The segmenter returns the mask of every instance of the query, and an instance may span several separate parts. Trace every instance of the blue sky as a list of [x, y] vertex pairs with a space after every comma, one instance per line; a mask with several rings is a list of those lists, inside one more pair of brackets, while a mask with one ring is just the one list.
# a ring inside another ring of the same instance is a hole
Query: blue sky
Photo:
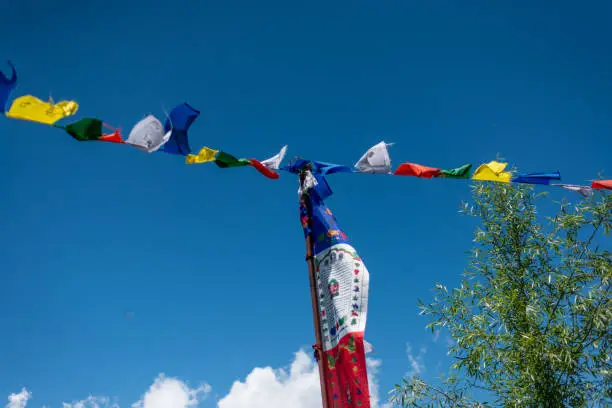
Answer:
[[[352, 165], [370, 146], [382, 140], [396, 143], [390, 150], [394, 166], [406, 161], [445, 168], [491, 161], [498, 153], [523, 172], [559, 170], [565, 183], [587, 184], [602, 171], [609, 177], [612, 119], [612, 9], [607, 1], [476, 2], [388, 2], [174, 1], [45, 2], [26, 0], [4, 4], [0, 17], [0, 58], [13, 60], [20, 79], [16, 93], [79, 101], [77, 117], [96, 116], [126, 132], [147, 113], [159, 116], [184, 100], [202, 112], [189, 133], [193, 149], [207, 145], [236, 155], [264, 159], [288, 144], [288, 155]], [[27, 387], [34, 394], [29, 406], [52, 406], [98, 394], [117, 398], [122, 407], [138, 400], [161, 372], [197, 387], [202, 381], [212, 385], [211, 395], [201, 406], [215, 406], [215, 396], [224, 397], [235, 380], [242, 380], [256, 367], [290, 365], [296, 351], [314, 342], [303, 238], [297, 214], [297, 180], [286, 172], [275, 182], [248, 168], [220, 169], [213, 164], [186, 167], [182, 158], [161, 153], [148, 155], [130, 147], [101, 143], [78, 143], [57, 128], [6, 119], [0, 121], [1, 168], [0, 301], [0, 397]], [[416, 307], [417, 296], [428, 300], [436, 280], [453, 287], [465, 267], [474, 221], [458, 215], [460, 200], [469, 198], [469, 182], [339, 174], [328, 177], [335, 194], [328, 203], [371, 272], [370, 302], [366, 338], [374, 345], [380, 365], [377, 377], [382, 395], [412, 367], [405, 348], [410, 343], [414, 357], [424, 347], [422, 376], [429, 378], [448, 365], [443, 334], [435, 343]], [[551, 199], [579, 197], [553, 189]]]

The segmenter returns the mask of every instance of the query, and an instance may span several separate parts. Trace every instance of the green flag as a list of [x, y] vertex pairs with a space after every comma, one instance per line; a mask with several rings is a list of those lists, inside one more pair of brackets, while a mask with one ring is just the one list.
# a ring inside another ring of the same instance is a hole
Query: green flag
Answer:
[[247, 159], [242, 159], [244, 158], [239, 159], [222, 151], [217, 154], [215, 158], [215, 162], [219, 168], [223, 168], [234, 167], [247, 166], [252, 163]]
[[465, 178], [469, 178], [472, 165], [473, 164], [467, 164], [460, 167], [453, 169], [445, 170], [441, 170], [439, 174], [443, 177], [450, 178], [456, 178], [460, 179]]
[[92, 118], [84, 118], [80, 120], [71, 124], [66, 125], [64, 128], [68, 134], [77, 140], [82, 141], [99, 140], [102, 136], [102, 121], [98, 119]]

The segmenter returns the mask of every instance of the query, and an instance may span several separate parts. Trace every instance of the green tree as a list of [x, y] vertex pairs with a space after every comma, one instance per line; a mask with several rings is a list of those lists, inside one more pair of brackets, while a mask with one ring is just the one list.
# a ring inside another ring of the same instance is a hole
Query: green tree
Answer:
[[447, 330], [456, 342], [448, 350], [454, 361], [448, 374], [435, 385], [429, 384], [416, 377], [405, 379], [391, 391], [391, 401], [401, 407], [447, 406], [454, 407], [575, 407], [607, 405], [612, 399], [612, 377], [610, 356], [612, 305], [611, 295], [612, 261], [609, 236], [612, 228], [612, 195], [599, 193], [576, 204], [565, 201], [558, 203], [558, 213], [553, 217], [542, 218], [537, 212], [535, 202], [544, 194], [535, 194], [531, 186], [495, 183], [479, 183], [474, 186], [472, 203], [464, 203], [461, 213], [480, 218], [469, 262], [461, 286], [450, 291], [442, 284], [436, 284], [433, 302], [425, 304], [419, 299], [419, 309], [431, 320], [427, 326], [433, 330]]

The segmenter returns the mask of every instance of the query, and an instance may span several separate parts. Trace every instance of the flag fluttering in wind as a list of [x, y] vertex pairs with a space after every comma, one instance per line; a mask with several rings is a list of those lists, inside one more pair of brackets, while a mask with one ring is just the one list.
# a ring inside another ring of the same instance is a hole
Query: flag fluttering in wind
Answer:
[[239, 159], [228, 153], [221, 151], [216, 155], [215, 159], [215, 163], [218, 167], [222, 168], [237, 167], [247, 166], [252, 165], [248, 159], [241, 158]]
[[151, 153], [157, 150], [164, 144], [168, 142], [171, 132], [165, 132], [161, 123], [154, 115], [148, 115], [137, 123], [131, 130], [125, 143], [133, 146], [148, 153]]
[[511, 179], [511, 173], [504, 171], [507, 166], [507, 163], [501, 163], [496, 161], [492, 161], [485, 164], [480, 165], [476, 170], [472, 176], [472, 180], [491, 181], [509, 183]]
[[546, 173], [538, 173], [520, 174], [512, 179], [511, 181], [517, 183], [536, 184], [545, 185], [549, 185], [551, 180], [560, 180], [561, 178], [559, 171], [554, 172]]
[[6, 77], [2, 71], [0, 71], [0, 113], [5, 113], [6, 109], [10, 96], [12, 92], [16, 86], [17, 80], [17, 75], [16, 70], [12, 63], [9, 60], [8, 63], [12, 69], [11, 78]]
[[45, 102], [31, 95], [26, 95], [16, 98], [13, 102], [8, 112], [6, 112], [6, 116], [16, 119], [27, 120], [44, 124], [51, 125], [61, 119], [75, 114], [79, 106], [75, 101], [61, 101], [55, 104], [51, 98], [49, 102]]
[[197, 119], [200, 114], [200, 112], [186, 103], [182, 103], [174, 108], [166, 120], [164, 127], [164, 133], [171, 133], [168, 141], [161, 146], [160, 151], [163, 151], [167, 153], [186, 156], [192, 153], [189, 144], [188, 135], [188, 131], [193, 122]]
[[275, 155], [269, 158], [262, 161], [261, 160], [261, 164], [268, 168], [272, 170], [279, 170], [280, 166], [280, 164], [283, 160], [286, 154], [286, 153], [288, 146], [286, 145], [281, 148], [281, 149], [278, 154]]
[[[329, 407], [342, 408], [370, 408], [370, 400], [366, 367], [364, 338], [368, 301], [369, 275], [368, 270], [354, 248], [350, 244], [348, 238], [338, 225], [335, 217], [320, 196], [323, 176], [310, 190], [304, 185], [300, 202], [301, 221], [306, 235], [310, 235], [313, 245], [313, 251], [316, 275], [317, 302], [321, 326], [322, 349], [319, 358], [323, 360], [328, 403]], [[329, 195], [331, 191], [323, 194]]]
[[576, 192], [580, 194], [584, 197], [588, 197], [592, 195], [593, 193], [592, 188], [589, 186], [585, 186], [569, 184], [552, 184], [552, 186], [558, 186], [566, 189], [572, 191]]
[[391, 146], [383, 141], [371, 147], [357, 162], [354, 166], [360, 173], [379, 174], [391, 174], [391, 162], [387, 147], [387, 146]]
[[214, 161], [216, 156], [220, 151], [209, 148], [205, 146], [199, 151], [197, 155], [191, 154], [186, 155], [186, 164], [199, 164]]
[[612, 180], [597, 180], [592, 182], [592, 186], [590, 186], [594, 189], [603, 189], [612, 190]]
[[402, 163], [396, 170], [394, 174], [402, 176], [413, 176], [421, 178], [427, 178], [438, 177], [440, 174], [440, 169], [421, 165], [412, 163]]
[[444, 169], [440, 170], [440, 177], [448, 178], [461, 179], [468, 179], [470, 175], [470, 171], [472, 167], [472, 164], [466, 164], [460, 167], [452, 169]]

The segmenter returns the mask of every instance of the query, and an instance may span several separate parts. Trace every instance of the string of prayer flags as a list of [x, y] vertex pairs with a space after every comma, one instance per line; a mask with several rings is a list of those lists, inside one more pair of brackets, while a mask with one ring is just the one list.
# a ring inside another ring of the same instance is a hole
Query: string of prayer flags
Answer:
[[219, 151], [207, 147], [203, 147], [198, 153], [197, 155], [191, 154], [186, 155], [186, 164], [198, 164], [215, 161], [215, 157], [219, 152]]
[[151, 153], [157, 150], [170, 139], [171, 132], [164, 132], [164, 129], [159, 119], [152, 115], [148, 115], [141, 120], [132, 128], [125, 143], [133, 146], [147, 153]]
[[507, 166], [507, 163], [501, 163], [496, 161], [492, 161], [485, 164], [480, 165], [476, 170], [472, 176], [472, 180], [491, 181], [509, 183], [511, 179], [511, 173], [504, 171]]
[[248, 160], [243, 158], [239, 159], [225, 152], [221, 151], [216, 155], [214, 162], [217, 166], [221, 168], [237, 167], [248, 166], [252, 163]]
[[8, 101], [12, 92], [16, 86], [17, 80], [17, 75], [16, 70], [13, 64], [9, 60], [7, 64], [11, 66], [12, 72], [10, 78], [6, 77], [2, 71], [0, 71], [0, 113], [4, 113], [8, 104]]
[[377, 174], [391, 174], [391, 162], [387, 147], [391, 145], [386, 143], [383, 141], [373, 146], [358, 160], [354, 166], [360, 173]]
[[15, 99], [6, 115], [11, 118], [31, 121], [49, 125], [53, 125], [56, 122], [61, 119], [75, 114], [79, 106], [75, 101], [60, 101], [56, 105], [50, 97], [49, 102], [45, 102], [31, 95], [25, 95]]
[[548, 173], [536, 173], [520, 174], [512, 179], [511, 181], [517, 183], [536, 184], [545, 185], [549, 185], [551, 180], [560, 180], [561, 178], [559, 171]]
[[591, 187], [594, 189], [601, 189], [612, 190], [612, 180], [596, 180], [598, 181], [593, 181]]
[[468, 179], [470, 176], [470, 171], [472, 167], [472, 164], [466, 164], [462, 166], [454, 169], [444, 169], [440, 170], [440, 177], [455, 179]]
[[394, 174], [401, 176], [413, 176], [421, 178], [427, 178], [438, 177], [440, 174], [440, 169], [436, 168], [429, 167], [417, 164], [411, 163], [403, 163], [395, 170]]
[[174, 107], [166, 121], [164, 127], [164, 132], [166, 133], [170, 132], [170, 136], [167, 142], [162, 145], [160, 150], [170, 154], [174, 154], [186, 156], [192, 153], [190, 146], [189, 146], [188, 133], [187, 133], [190, 127], [200, 114], [200, 112], [192, 107], [186, 102]]
[[592, 195], [593, 194], [592, 189], [591, 187], [587, 186], [576, 185], [570, 184], [552, 184], [552, 186], [558, 186], [566, 189], [572, 191], [576, 192], [580, 194], [584, 197], [588, 197]]
[[[51, 97], [46, 102], [30, 94], [19, 96], [9, 103], [9, 99], [14, 91], [17, 81], [17, 71], [9, 59], [8, 64], [11, 69], [10, 77], [0, 69], [0, 110], [9, 118], [30, 121], [50, 125], [62, 129], [77, 141], [99, 141], [128, 144], [144, 152], [151, 153], [159, 150], [171, 154], [185, 156], [185, 164], [197, 164], [213, 162], [220, 168], [251, 166], [263, 175], [271, 179], [279, 179], [279, 169], [298, 175], [306, 164], [313, 176], [312, 180], [323, 191], [327, 190], [332, 194], [323, 176], [338, 173], [355, 173], [408, 176], [430, 179], [436, 177], [452, 179], [468, 179], [508, 183], [510, 182], [545, 185], [551, 185], [551, 181], [561, 181], [560, 171], [519, 174], [514, 176], [510, 171], [506, 171], [507, 163], [493, 161], [480, 165], [472, 174], [472, 164], [465, 164], [455, 169], [441, 169], [408, 162], [400, 164], [393, 173], [389, 147], [394, 144], [382, 141], [370, 147], [352, 167], [339, 164], [298, 158], [287, 165], [282, 165], [288, 146], [283, 146], [277, 154], [264, 160], [237, 158], [225, 152], [203, 146], [196, 155], [190, 147], [188, 132], [193, 123], [201, 115], [199, 111], [186, 102], [180, 103], [171, 110], [164, 123], [151, 114], [144, 117], [133, 126], [126, 140], [123, 140], [120, 129], [111, 128], [100, 119], [93, 117], [86, 117], [63, 126], [54, 124], [61, 119], [75, 115], [80, 106], [75, 100], [62, 100], [56, 104]], [[570, 184], [552, 184], [580, 194], [586, 197], [593, 194], [593, 189], [612, 190], [611, 180], [595, 180], [590, 187]], [[104, 127], [111, 129], [112, 133], [104, 133]]]

